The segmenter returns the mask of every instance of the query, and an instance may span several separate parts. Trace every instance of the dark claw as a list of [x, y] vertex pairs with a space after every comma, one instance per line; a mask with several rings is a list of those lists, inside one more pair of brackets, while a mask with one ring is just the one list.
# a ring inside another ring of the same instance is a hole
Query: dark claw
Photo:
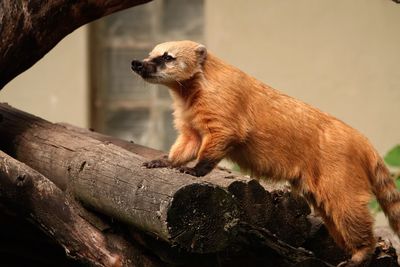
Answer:
[[167, 159], [163, 158], [161, 159], [157, 159], [146, 162], [145, 162], [141, 165], [147, 168], [161, 168], [168, 167], [170, 166], [170, 162]]

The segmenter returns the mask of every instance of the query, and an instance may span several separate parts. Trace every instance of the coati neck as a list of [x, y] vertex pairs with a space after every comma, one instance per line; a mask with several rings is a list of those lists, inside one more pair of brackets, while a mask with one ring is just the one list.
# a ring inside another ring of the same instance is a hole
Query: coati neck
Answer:
[[172, 92], [174, 96], [178, 97], [181, 100], [185, 102], [189, 102], [190, 106], [196, 100], [199, 95], [200, 89], [201, 91], [199, 80], [200, 80], [202, 75], [198, 73], [194, 75], [194, 76], [187, 80], [183, 81], [177, 81], [169, 85], [168, 86]]

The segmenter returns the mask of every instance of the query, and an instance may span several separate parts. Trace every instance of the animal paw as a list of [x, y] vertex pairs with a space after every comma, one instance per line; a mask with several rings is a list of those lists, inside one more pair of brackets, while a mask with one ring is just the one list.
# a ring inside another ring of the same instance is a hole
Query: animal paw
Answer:
[[179, 167], [178, 170], [182, 173], [184, 173], [197, 177], [203, 176], [199, 174], [195, 168], [188, 167], [186, 166], [181, 166], [183, 167]]
[[165, 157], [162, 158], [153, 160], [146, 162], [145, 161], [142, 165], [147, 168], [162, 168], [171, 166], [171, 164], [167, 158]]

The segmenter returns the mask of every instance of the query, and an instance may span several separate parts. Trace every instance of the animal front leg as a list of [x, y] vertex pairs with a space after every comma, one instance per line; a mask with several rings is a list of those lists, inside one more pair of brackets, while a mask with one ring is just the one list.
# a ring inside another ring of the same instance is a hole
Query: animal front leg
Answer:
[[193, 133], [185, 131], [187, 132], [180, 134], [174, 144], [171, 148], [169, 155], [164, 155], [163, 157], [146, 162], [142, 165], [148, 168], [154, 168], [173, 167], [180, 166], [196, 158], [200, 145], [200, 139]]
[[199, 151], [201, 143], [200, 137], [194, 132], [187, 130], [179, 136], [174, 144], [171, 148], [168, 158], [171, 163], [171, 166], [178, 167], [183, 165], [195, 159]]
[[198, 162], [193, 168], [185, 166], [179, 168], [180, 172], [186, 173], [197, 177], [204, 176], [213, 170], [216, 166], [225, 156], [229, 147], [229, 143], [227, 138], [209, 134], [203, 138], [202, 143], [200, 150], [198, 154]]

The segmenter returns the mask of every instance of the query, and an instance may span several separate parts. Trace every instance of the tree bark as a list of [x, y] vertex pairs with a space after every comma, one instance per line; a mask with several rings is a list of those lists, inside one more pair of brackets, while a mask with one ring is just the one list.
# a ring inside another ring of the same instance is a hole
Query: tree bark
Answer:
[[[76, 208], [76, 203], [65, 196], [65, 194], [53, 183], [41, 174], [22, 163], [21, 163], [0, 151], [0, 199], [3, 204], [6, 203], [8, 208], [33, 221], [59, 244], [63, 246], [68, 256], [77, 259], [82, 262], [94, 266], [114, 267], [125, 266], [148, 266], [154, 267], [161, 266], [142, 255], [142, 252], [134, 250], [132, 247], [128, 246], [119, 240], [107, 238], [104, 234], [94, 227], [81, 217]], [[148, 263], [146, 265], [138, 265], [133, 259], [132, 255]]]
[[117, 11], [148, 2], [152, 0], [98, 0], [82, 1], [60, 0], [45, 1], [27, 0], [23, 1], [9, 0], [1, 0], [0, 6], [0, 90], [10, 81], [19, 74], [26, 70], [39, 60], [67, 35], [84, 24]]
[[[205, 252], [212, 252], [219, 251], [225, 248], [229, 242], [229, 228], [234, 227], [239, 219], [240, 213], [236, 202], [227, 190], [214, 184], [209, 184], [206, 178], [202, 180], [183, 174], [171, 169], [146, 169], [141, 166], [145, 159], [111, 144], [107, 144], [79, 134], [71, 134], [63, 127], [49, 123], [41, 119], [13, 109], [6, 105], [1, 105], [0, 110], [2, 121], [0, 125], [2, 137], [1, 143], [3, 148], [17, 159], [25, 163], [51, 179], [59, 187], [64, 190], [68, 189], [80, 200], [86, 205], [111, 217], [151, 233], [168, 242], [176, 243], [190, 251]], [[222, 181], [226, 178], [220, 176], [217, 180]]]

